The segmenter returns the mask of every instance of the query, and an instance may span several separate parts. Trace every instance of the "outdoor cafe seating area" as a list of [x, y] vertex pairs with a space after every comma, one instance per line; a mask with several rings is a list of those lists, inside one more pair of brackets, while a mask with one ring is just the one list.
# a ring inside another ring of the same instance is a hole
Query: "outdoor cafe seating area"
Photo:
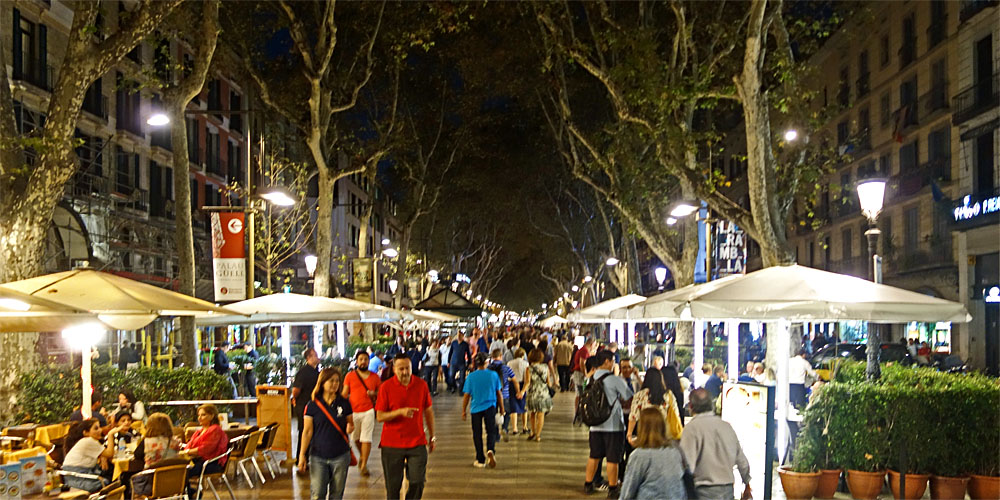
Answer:
[[[61, 470], [64, 456], [63, 442], [73, 421], [47, 425], [25, 424], [4, 428], [0, 433], [0, 498], [53, 498], [79, 500], [160, 499], [191, 499], [212, 498], [219, 500], [227, 494], [231, 500], [236, 500], [231, 481], [243, 480], [249, 488], [266, 488], [268, 482], [275, 479], [284, 472], [280, 461], [285, 455], [277, 455], [272, 448], [280, 426], [275, 422], [262, 426], [224, 422], [223, 428], [229, 438], [229, 444], [225, 453], [206, 462], [197, 470], [193, 470], [192, 458], [183, 451], [175, 458], [168, 458], [146, 469], [142, 460], [135, 457], [134, 452], [143, 441], [136, 439], [115, 453], [110, 465], [112, 481], [95, 494], [65, 486], [65, 477], [89, 475]], [[186, 444], [200, 427], [195, 421], [182, 426], [175, 426], [173, 430], [175, 436]], [[152, 484], [151, 494], [125, 496], [138, 479]], [[222, 472], [210, 473], [204, 469], [212, 463], [225, 463]], [[140, 435], [144, 433], [143, 422], [132, 423], [132, 429]]]

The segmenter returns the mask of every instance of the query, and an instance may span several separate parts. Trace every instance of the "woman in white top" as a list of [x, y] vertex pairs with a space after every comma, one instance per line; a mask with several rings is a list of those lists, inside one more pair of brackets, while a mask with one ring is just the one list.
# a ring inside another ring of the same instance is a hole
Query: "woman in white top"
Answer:
[[[71, 427], [64, 440], [64, 453], [63, 470], [73, 473], [100, 476], [114, 454], [114, 436], [119, 429], [112, 429], [104, 444], [101, 443], [102, 431], [99, 423], [96, 419], [90, 418], [76, 423]], [[92, 493], [98, 491], [104, 484], [104, 480], [71, 475], [66, 475], [64, 481], [67, 486], [87, 491]]]
[[118, 399], [118, 409], [115, 413], [128, 412], [131, 416], [133, 421], [140, 421], [145, 423], [147, 416], [143, 403], [137, 399], [131, 391], [127, 389], [123, 389], [119, 392]]
[[440, 374], [441, 366], [441, 353], [438, 340], [433, 340], [422, 358], [424, 369], [423, 377], [428, 386], [430, 392], [432, 396], [437, 396], [437, 382]]
[[[514, 435], [518, 434], [518, 421], [522, 420], [522, 428], [528, 430], [525, 402], [524, 396], [518, 397], [517, 391], [511, 391], [509, 398], [509, 411], [515, 415], [511, 421], [513, 425], [512, 434]], [[514, 373], [519, 386], [523, 388], [526, 372], [529, 366], [524, 349], [518, 347], [514, 352], [514, 358], [507, 365]]]

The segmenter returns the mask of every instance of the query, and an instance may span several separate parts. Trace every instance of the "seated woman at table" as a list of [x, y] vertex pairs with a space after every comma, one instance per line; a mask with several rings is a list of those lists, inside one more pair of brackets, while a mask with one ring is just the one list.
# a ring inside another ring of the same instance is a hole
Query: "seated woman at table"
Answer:
[[143, 448], [145, 467], [147, 468], [163, 460], [176, 457], [182, 446], [182, 442], [174, 433], [172, 422], [169, 416], [163, 413], [154, 413], [148, 416], [145, 435], [143, 439]]
[[141, 421], [145, 423], [147, 418], [147, 414], [143, 403], [137, 399], [131, 391], [127, 389], [122, 389], [118, 395], [118, 404], [115, 413], [116, 421], [118, 414], [126, 413], [130, 414], [133, 421]]
[[[190, 476], [196, 476], [200, 474], [204, 463], [225, 453], [228, 447], [229, 439], [226, 433], [221, 427], [218, 410], [214, 404], [206, 404], [198, 407], [197, 416], [201, 429], [197, 430], [186, 444], [186, 452], [192, 459], [193, 466], [189, 471]], [[206, 466], [205, 473], [221, 472], [225, 463], [224, 459]]]
[[120, 440], [124, 440], [124, 444], [130, 444], [140, 437], [139, 433], [131, 428], [133, 420], [129, 413], [122, 413], [120, 412], [113, 415], [113, 426], [109, 433], [116, 432], [115, 444], [116, 448]]
[[[109, 461], [114, 455], [115, 448], [114, 429], [104, 444], [101, 443], [102, 431], [98, 420], [92, 418], [76, 422], [70, 429], [64, 441], [64, 451], [63, 470], [76, 473], [107, 477], [110, 469]], [[107, 482], [103, 479], [79, 477], [67, 474], [64, 478], [64, 483], [68, 486], [93, 493], [97, 491]]]

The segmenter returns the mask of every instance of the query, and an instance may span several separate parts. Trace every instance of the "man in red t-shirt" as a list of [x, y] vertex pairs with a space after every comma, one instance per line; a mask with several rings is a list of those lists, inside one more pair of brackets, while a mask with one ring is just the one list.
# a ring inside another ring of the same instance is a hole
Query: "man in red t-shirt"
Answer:
[[[395, 376], [384, 382], [380, 388], [375, 406], [377, 420], [383, 423], [380, 445], [387, 499], [392, 500], [400, 499], [404, 468], [409, 484], [405, 499], [420, 499], [423, 491], [428, 453], [434, 450], [436, 441], [433, 411], [431, 407], [431, 396], [425, 381], [412, 376], [411, 360], [405, 356], [394, 360], [393, 367]], [[430, 437], [428, 441], [424, 429], [424, 422]]]
[[358, 468], [361, 476], [368, 476], [367, 462], [370, 454], [375, 422], [375, 414], [374, 405], [381, 382], [380, 377], [368, 370], [370, 358], [365, 350], [359, 349], [355, 356], [355, 370], [349, 372], [344, 378], [342, 396], [350, 401], [353, 413], [354, 425], [353, 438], [360, 450]]

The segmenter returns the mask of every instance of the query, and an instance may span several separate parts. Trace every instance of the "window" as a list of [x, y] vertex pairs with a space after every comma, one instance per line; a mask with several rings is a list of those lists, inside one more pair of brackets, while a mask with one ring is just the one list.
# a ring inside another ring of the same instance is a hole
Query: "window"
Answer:
[[201, 164], [200, 146], [200, 132], [201, 128], [197, 118], [185, 118], [186, 123], [188, 143], [188, 153], [189, 161], [197, 164]]
[[883, 253], [889, 254], [894, 247], [893, 236], [893, 227], [891, 215], [884, 213], [880, 215], [879, 220], [882, 226], [882, 233]]
[[837, 142], [838, 146], [844, 145], [848, 142], [849, 132], [849, 126], [847, 121], [843, 121], [837, 124]]
[[925, 106], [928, 112], [932, 112], [947, 107], [946, 78], [946, 68], [944, 58], [934, 62], [931, 68], [931, 75], [932, 87]]
[[230, 139], [227, 143], [227, 166], [228, 182], [231, 184], [236, 184], [240, 182], [242, 173], [242, 155], [240, 145]]
[[889, 64], [890, 60], [890, 40], [888, 34], [884, 34], [880, 40], [880, 66], [883, 68]]
[[839, 106], [846, 108], [850, 103], [850, 93], [849, 70], [846, 66], [841, 69], [838, 94], [837, 98]]
[[867, 49], [859, 53], [858, 64], [859, 76], [857, 82], [857, 94], [859, 98], [868, 94], [869, 90], [869, 79], [870, 75], [869, 64], [869, 53]]
[[107, 119], [107, 104], [103, 94], [102, 78], [99, 78], [88, 87], [82, 106], [82, 110], [103, 119]]
[[917, 141], [915, 140], [901, 147], [899, 151], [899, 159], [900, 173], [904, 173], [916, 170], [918, 163], [918, 150]]
[[355, 226], [351, 224], [350, 229], [351, 246], [356, 249], [359, 248], [359, 243], [360, 233], [359, 229]]
[[210, 130], [206, 138], [206, 156], [205, 160], [208, 173], [221, 176], [222, 174], [220, 156], [220, 137], [217, 132]]
[[[151, 145], [153, 146], [162, 148], [167, 150], [171, 150], [171, 132], [169, 126], [160, 126], [156, 127], [151, 127], [150, 133]], [[152, 98], [151, 107], [155, 110], [163, 110], [164, 106], [158, 95]]]
[[117, 130], [125, 130], [141, 137], [143, 136], [143, 131], [140, 118], [140, 111], [141, 95], [137, 83], [126, 79], [121, 73], [117, 73], [116, 110]]
[[217, 111], [223, 109], [221, 102], [220, 81], [215, 78], [208, 83], [208, 106], [209, 110]]
[[858, 118], [858, 122], [859, 148], [865, 150], [870, 149], [870, 109], [866, 106], [859, 111]]
[[47, 61], [47, 27], [43, 24], [37, 24], [21, 17], [19, 9], [13, 9], [13, 78], [17, 80], [23, 80], [43, 89], [51, 90], [51, 76]]
[[131, 194], [140, 184], [140, 158], [138, 154], [125, 152], [122, 147], [116, 145], [116, 151], [115, 155], [116, 159], [115, 192], [127, 195]]
[[159, 217], [172, 218], [174, 214], [172, 201], [174, 200], [173, 183], [173, 169], [169, 167], [159, 165], [154, 161], [150, 161], [150, 165], [149, 169], [150, 175], [149, 181], [150, 215]]
[[885, 153], [880, 156], [878, 166], [878, 170], [880, 174], [885, 175], [891, 175], [891, 153]]
[[928, 136], [928, 159], [932, 162], [939, 162], [946, 163], [950, 158], [950, 127], [946, 126], [931, 132]]
[[915, 249], [919, 242], [919, 224], [918, 207], [914, 207], [906, 210], [904, 214], [904, 222], [905, 226], [904, 231], [904, 249]]
[[157, 77], [162, 81], [169, 82], [171, 73], [171, 63], [172, 57], [170, 49], [170, 41], [165, 39], [157, 44], [153, 55], [154, 71]]
[[916, 23], [914, 14], [911, 14], [903, 19], [902, 28], [902, 46], [899, 52], [900, 60], [900, 69], [904, 68], [913, 62], [916, 58]]
[[842, 230], [841, 241], [842, 239], [842, 259], [845, 260], [849, 259], [853, 257], [852, 246], [853, 248], [852, 232], [851, 228], [847, 227]]
[[[236, 113], [232, 113], [230, 116], [230, 124], [229, 129], [233, 131], [243, 132], [243, 123], [242, 125], [243, 118], [242, 114]], [[241, 95], [230, 90], [230, 96], [229, 109], [232, 111], [242, 110]]]
[[104, 141], [100, 138], [84, 134], [77, 130], [74, 137], [82, 142], [76, 149], [76, 153], [80, 162], [80, 171], [88, 173], [101, 178], [103, 174], [103, 159]]
[[887, 128], [890, 122], [891, 114], [891, 98], [889, 92], [884, 92], [880, 98], [880, 123], [883, 129]]
[[928, 31], [928, 51], [943, 41], [946, 35], [946, 25], [947, 15], [944, 2], [939, 0], [930, 1], [930, 16], [931, 22]]
[[984, 194], [993, 193], [996, 186], [996, 157], [993, 139], [994, 133], [991, 131], [975, 137], [974, 142], [974, 175], [976, 192]]
[[911, 79], [903, 82], [900, 86], [900, 113], [902, 113], [901, 124], [903, 128], [908, 126], [917, 124], [918, 113], [917, 104], [917, 78], [915, 74]]

